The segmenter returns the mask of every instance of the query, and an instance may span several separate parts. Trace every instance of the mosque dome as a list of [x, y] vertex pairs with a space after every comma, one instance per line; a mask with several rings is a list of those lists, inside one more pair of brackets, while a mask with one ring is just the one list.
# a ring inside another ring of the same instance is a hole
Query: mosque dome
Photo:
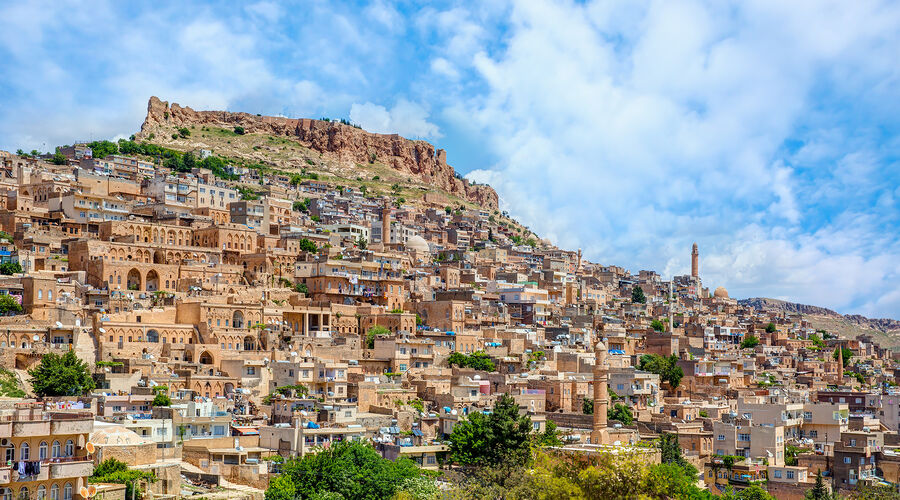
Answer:
[[417, 252], [429, 252], [429, 245], [425, 239], [418, 235], [414, 235], [408, 239], [405, 246], [409, 249], [413, 250]]
[[725, 288], [720, 286], [721, 287], [716, 288], [713, 295], [716, 298], [729, 298], [729, 296], [728, 292]]
[[106, 445], [119, 446], [131, 446], [147, 444], [151, 442], [142, 437], [133, 431], [122, 425], [102, 423], [98, 422], [91, 436], [91, 441], [97, 445], [102, 446]]

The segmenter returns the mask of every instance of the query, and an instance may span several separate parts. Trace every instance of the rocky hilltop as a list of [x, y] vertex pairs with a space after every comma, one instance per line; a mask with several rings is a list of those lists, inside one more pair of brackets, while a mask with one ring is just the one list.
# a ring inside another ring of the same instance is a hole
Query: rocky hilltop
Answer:
[[262, 134], [293, 139], [304, 146], [321, 153], [334, 155], [344, 161], [365, 165], [373, 158], [394, 170], [417, 179], [433, 187], [488, 209], [498, 208], [498, 195], [490, 186], [472, 183], [467, 180], [459, 178], [454, 170], [446, 161], [446, 152], [425, 141], [407, 139], [395, 134], [375, 134], [356, 127], [332, 121], [263, 116], [240, 112], [216, 111], [199, 111], [161, 100], [154, 96], [149, 99], [147, 114], [138, 137], [144, 139], [153, 134], [164, 137], [167, 131], [177, 127], [203, 126], [225, 128], [242, 127], [247, 134]]
[[798, 313], [805, 315], [813, 315], [835, 317], [843, 316], [832, 310], [826, 308], [789, 302], [776, 299], [755, 297], [746, 299], [739, 300], [740, 304], [747, 307], [751, 307], [762, 310], [771, 310]]
[[882, 318], [874, 319], [859, 315], [843, 315], [833, 310], [821, 307], [795, 303], [769, 298], [751, 298], [738, 301], [742, 305], [764, 310], [789, 312], [803, 314], [814, 328], [827, 330], [838, 334], [842, 336], [854, 338], [861, 334], [876, 335], [886, 347], [900, 348], [900, 321], [893, 319]]

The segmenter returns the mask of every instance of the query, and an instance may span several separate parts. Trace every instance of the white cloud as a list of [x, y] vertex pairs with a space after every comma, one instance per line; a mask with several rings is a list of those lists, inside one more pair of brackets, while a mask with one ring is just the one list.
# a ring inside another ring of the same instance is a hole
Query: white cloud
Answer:
[[[817, 229], [838, 215], [814, 212], [818, 188], [832, 189], [842, 197], [883, 190], [875, 170], [885, 166], [866, 149], [832, 161], [856, 131], [842, 123], [819, 131], [814, 117], [822, 92], [840, 92], [849, 84], [834, 75], [853, 72], [853, 84], [876, 83], [892, 76], [882, 63], [900, 42], [900, 8], [880, 1], [857, 4], [776, 3], [726, 4], [688, 1], [647, 3], [642, 11], [631, 2], [575, 3], [526, 2], [514, 4], [509, 30], [501, 51], [481, 51], [472, 64], [488, 87], [488, 93], [453, 104], [445, 115], [482, 130], [498, 160], [494, 168], [469, 173], [471, 179], [489, 182], [499, 190], [504, 207], [540, 233], [569, 248], [583, 247], [587, 256], [605, 263], [683, 272], [687, 269], [690, 243], [696, 239], [705, 253], [707, 283], [727, 286], [737, 295], [780, 295], [798, 301], [877, 314], [897, 313], [870, 296], [893, 297], [898, 288], [896, 264], [900, 246], [896, 238], [883, 239], [880, 249], [870, 243], [881, 233], [879, 217], [842, 221]], [[784, 152], [784, 141], [807, 134], [818, 138], [793, 157]], [[807, 164], [799, 173], [792, 163], [801, 156], [817, 158], [814, 173]], [[834, 161], [833, 178], [826, 174]]]
[[440, 138], [440, 133], [438, 127], [428, 121], [428, 111], [420, 105], [400, 98], [390, 110], [382, 106], [368, 102], [360, 104], [355, 102], [350, 109], [350, 119], [368, 131], [385, 134], [395, 133], [408, 138]]

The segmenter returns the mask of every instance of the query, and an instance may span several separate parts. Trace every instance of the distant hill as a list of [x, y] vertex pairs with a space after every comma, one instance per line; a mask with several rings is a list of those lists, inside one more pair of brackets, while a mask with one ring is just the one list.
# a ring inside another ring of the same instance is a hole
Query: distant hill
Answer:
[[780, 311], [804, 314], [815, 328], [821, 329], [847, 337], [854, 338], [862, 334], [872, 335], [879, 339], [887, 347], [900, 348], [900, 321], [893, 319], [884, 318], [874, 319], [859, 315], [843, 315], [830, 309], [816, 306], [795, 303], [769, 298], [749, 298], [738, 301], [742, 305], [763, 310]]
[[[256, 115], [239, 112], [217, 111], [199, 111], [150, 97], [146, 118], [135, 138], [170, 148], [185, 151], [206, 149], [225, 157], [268, 166], [290, 173], [308, 169], [325, 175], [345, 185], [353, 185], [365, 182], [370, 190], [380, 184], [388, 188], [400, 183], [393, 191], [403, 188], [414, 190], [420, 199], [424, 190], [448, 195], [448, 203], [456, 199], [490, 210], [498, 209], [498, 195], [490, 186], [473, 183], [459, 175], [446, 161], [446, 152], [425, 141], [407, 139], [395, 134], [379, 134], [368, 132], [350, 123], [326, 119], [297, 119]], [[404, 195], [413, 193], [399, 192], [394, 194]]]

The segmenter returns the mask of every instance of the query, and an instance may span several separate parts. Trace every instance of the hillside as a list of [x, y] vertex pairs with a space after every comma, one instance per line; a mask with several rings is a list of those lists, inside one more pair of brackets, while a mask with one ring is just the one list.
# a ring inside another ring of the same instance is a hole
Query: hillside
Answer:
[[146, 117], [136, 138], [181, 151], [208, 149], [221, 156], [273, 167], [289, 172], [310, 169], [352, 184], [356, 182], [373, 182], [385, 185], [398, 183], [418, 191], [435, 191], [486, 209], [497, 209], [499, 196], [490, 186], [472, 183], [458, 175], [446, 161], [446, 153], [427, 142], [409, 140], [394, 134], [389, 135], [370, 133], [355, 126], [330, 120], [294, 119], [224, 111], [199, 111], [162, 101], [155, 96], [150, 98]]
[[764, 310], [791, 312], [803, 314], [814, 328], [826, 330], [845, 337], [853, 338], [865, 334], [871, 335], [878, 339], [885, 347], [900, 348], [900, 321], [885, 318], [873, 319], [858, 315], [843, 315], [830, 309], [768, 298], [749, 298], [738, 301], [742, 305]]

